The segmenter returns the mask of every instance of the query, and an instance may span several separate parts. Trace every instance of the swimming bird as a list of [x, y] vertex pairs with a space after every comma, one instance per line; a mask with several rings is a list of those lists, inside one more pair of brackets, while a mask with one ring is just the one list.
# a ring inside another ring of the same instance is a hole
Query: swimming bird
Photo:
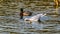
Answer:
[[31, 17], [23, 19], [26, 21], [30, 21], [31, 24], [33, 21], [38, 21], [39, 20], [44, 21], [42, 20], [48, 17], [44, 15], [47, 15], [45, 14], [38, 14]]

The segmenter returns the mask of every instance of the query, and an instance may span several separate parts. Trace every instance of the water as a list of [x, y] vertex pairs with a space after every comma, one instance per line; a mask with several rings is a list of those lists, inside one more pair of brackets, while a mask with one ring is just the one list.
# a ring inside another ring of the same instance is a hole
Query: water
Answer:
[[[58, 22], [54, 21], [51, 21], [47, 22], [49, 21], [43, 22], [39, 22], [41, 23], [36, 22], [32, 22], [32, 24], [29, 23], [29, 21], [25, 21], [21, 19], [20, 21], [20, 19], [16, 17], [11, 17], [13, 16], [9, 17], [3, 16], [4, 17], [0, 17], [0, 19], [2, 19], [0, 22], [1, 22], [0, 25], [0, 30], [1, 34], [6, 34], [4, 33], [9, 34], [10, 33], [11, 34], [60, 34], [60, 22], [56, 21]], [[60, 17], [54, 17], [47, 15], [52, 18], [49, 19], [54, 20], [60, 20]], [[3, 20], [4, 20], [4, 21], [3, 22]], [[12, 20], [13, 20], [13, 21], [12, 22]], [[6, 23], [6, 21], [7, 21], [7, 22]], [[11, 32], [12, 32], [13, 33], [11, 33]]]
[[[38, 22], [32, 22], [32, 24], [29, 23], [29, 21], [28, 22], [24, 22], [22, 21], [22, 23], [24, 23], [24, 25], [22, 27], [23, 27], [22, 30], [21, 30], [22, 32], [19, 33], [24, 33], [24, 34], [60, 34], [60, 24], [59, 24], [60, 22], [59, 21], [60, 21], [60, 16], [57, 17], [51, 16], [50, 15], [46, 15], [52, 18], [50, 18], [51, 20], [55, 20], [55, 21], [46, 21], [46, 22], [40, 22], [39, 24]], [[57, 21], [56, 21], [57, 20]], [[59, 21], [58, 20], [59, 20]], [[22, 24], [21, 25], [22, 25]]]
[[[41, 23], [36, 22], [32, 22], [30, 25], [29, 21], [26, 21], [20, 20], [20, 16], [19, 18], [18, 13], [15, 14], [17, 15], [5, 16], [0, 17], [0, 34], [60, 34], [60, 16], [57, 16], [55, 17], [51, 15], [47, 15], [48, 17], [52, 17], [49, 19], [53, 20], [55, 21], [49, 21], [49, 20], [45, 22], [39, 22]], [[33, 15], [36, 15], [38, 13], [47, 13], [55, 11], [53, 8], [52, 10], [50, 9], [45, 11], [41, 10], [43, 11], [39, 11], [35, 12], [37, 11], [33, 12]], [[9, 9], [8, 7], [7, 11]], [[19, 7], [20, 7], [20, 6], [19, 5]], [[18, 11], [18, 10], [17, 9], [17, 11]], [[60, 13], [60, 10], [59, 11]], [[15, 11], [14, 10], [14, 12], [15, 12]], [[12, 13], [13, 13], [13, 12], [12, 11]], [[9, 14], [9, 13], [8, 12], [8, 14]], [[58, 22], [58, 20], [59, 20], [59, 21]]]

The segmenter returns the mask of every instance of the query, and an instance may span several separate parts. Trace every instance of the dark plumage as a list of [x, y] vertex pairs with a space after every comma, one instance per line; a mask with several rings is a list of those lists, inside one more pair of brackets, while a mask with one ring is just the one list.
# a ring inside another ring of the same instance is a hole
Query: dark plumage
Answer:
[[20, 11], [21, 11], [20, 14], [20, 19], [23, 19], [23, 8], [21, 8]]

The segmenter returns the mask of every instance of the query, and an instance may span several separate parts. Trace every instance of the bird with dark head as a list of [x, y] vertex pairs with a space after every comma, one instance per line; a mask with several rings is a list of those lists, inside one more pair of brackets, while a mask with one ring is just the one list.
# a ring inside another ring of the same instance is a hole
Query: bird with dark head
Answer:
[[22, 9], [21, 7], [20, 12], [21, 10], [20, 15], [20, 19], [23, 19], [23, 16], [31, 16], [32, 14], [32, 12], [28, 11], [23, 11], [23, 7]]

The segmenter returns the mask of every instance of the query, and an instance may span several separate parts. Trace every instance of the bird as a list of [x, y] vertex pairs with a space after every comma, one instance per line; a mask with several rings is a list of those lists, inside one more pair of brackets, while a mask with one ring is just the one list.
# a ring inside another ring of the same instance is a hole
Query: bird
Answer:
[[[47, 18], [47, 16], [45, 16], [46, 14], [38, 14], [30, 17], [32, 17], [26, 18], [24, 19], [25, 21], [30, 21], [31, 24], [33, 21], [38, 21], [38, 20], [44, 21], [46, 17]], [[44, 20], [43, 19], [44, 19]]]

